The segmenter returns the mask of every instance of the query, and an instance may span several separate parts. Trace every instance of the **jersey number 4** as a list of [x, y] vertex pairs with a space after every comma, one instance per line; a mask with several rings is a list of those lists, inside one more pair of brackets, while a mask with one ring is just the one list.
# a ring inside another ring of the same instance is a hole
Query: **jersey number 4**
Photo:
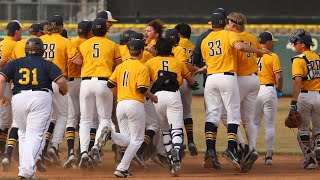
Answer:
[[37, 74], [37, 70], [35, 67], [31, 72], [29, 69], [25, 68], [20, 68], [19, 71], [20, 74], [22, 74], [22, 78], [18, 80], [19, 84], [24, 85], [28, 85], [30, 81], [30, 72], [32, 75], [32, 80], [31, 84], [34, 85], [38, 85]]
[[222, 54], [221, 44], [221, 40], [217, 40], [213, 42], [208, 42], [208, 46], [210, 50], [209, 55], [210, 57], [217, 56]]
[[262, 61], [261, 63], [262, 58], [260, 57], [258, 60], [257, 64], [259, 72], [260, 71], [261, 73], [262, 69]]

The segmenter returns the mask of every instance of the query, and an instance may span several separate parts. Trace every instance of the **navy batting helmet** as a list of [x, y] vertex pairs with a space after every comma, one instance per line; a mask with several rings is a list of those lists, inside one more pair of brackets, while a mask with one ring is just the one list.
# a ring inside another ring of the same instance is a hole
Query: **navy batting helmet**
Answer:
[[30, 38], [26, 43], [25, 51], [26, 55], [39, 56], [43, 56], [44, 50], [43, 43], [41, 39], [39, 38]]
[[303, 29], [298, 29], [297, 31], [292, 34], [289, 38], [289, 42], [291, 43], [295, 43], [297, 42], [306, 44], [308, 46], [314, 46], [314, 43], [312, 42], [312, 38], [310, 34], [306, 31]]

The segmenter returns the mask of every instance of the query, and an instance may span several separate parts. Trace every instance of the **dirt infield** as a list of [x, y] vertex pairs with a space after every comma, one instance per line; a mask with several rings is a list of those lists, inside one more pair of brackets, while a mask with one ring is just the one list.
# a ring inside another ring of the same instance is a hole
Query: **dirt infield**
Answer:
[[[183, 164], [181, 173], [179, 177], [173, 177], [169, 174], [169, 170], [161, 167], [150, 161], [147, 162], [149, 169], [146, 171], [137, 167], [132, 167], [131, 171], [134, 175], [134, 179], [209, 179], [260, 179], [258, 180], [267, 179], [304, 179], [302, 180], [313, 179], [320, 177], [319, 167], [315, 170], [304, 170], [302, 166], [302, 156], [274, 156], [273, 160], [274, 164], [271, 166], [267, 166], [263, 164], [263, 158], [261, 155], [250, 173], [238, 173], [230, 166], [226, 162], [220, 155], [219, 159], [222, 165], [222, 169], [218, 170], [212, 169], [205, 169], [201, 166], [203, 158], [203, 154], [200, 154], [196, 157], [190, 157], [188, 154], [183, 160]], [[107, 179], [114, 178], [113, 173], [116, 167], [113, 161], [113, 154], [109, 152], [104, 155], [104, 164], [101, 165], [93, 171], [89, 172], [83, 172], [79, 170], [67, 170], [60, 167], [53, 167], [48, 169], [48, 172], [44, 173], [37, 173], [37, 179], [55, 179], [59, 180], [68, 179]], [[0, 179], [16, 179], [18, 171], [17, 165], [13, 165], [11, 172], [0, 172]]]

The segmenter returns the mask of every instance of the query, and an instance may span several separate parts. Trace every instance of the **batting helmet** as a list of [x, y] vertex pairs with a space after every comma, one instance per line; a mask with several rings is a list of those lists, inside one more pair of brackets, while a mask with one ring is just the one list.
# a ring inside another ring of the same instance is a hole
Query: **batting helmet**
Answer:
[[297, 31], [292, 34], [289, 38], [289, 42], [291, 43], [295, 43], [298, 42], [306, 44], [308, 46], [314, 46], [314, 43], [312, 42], [312, 38], [310, 34], [306, 31], [303, 29], [298, 29]]
[[37, 56], [43, 56], [44, 50], [43, 43], [41, 39], [39, 38], [30, 38], [26, 43], [25, 51], [26, 55]]
[[123, 44], [121, 45], [126, 44], [129, 40], [130, 34], [135, 33], [135, 31], [129, 29], [129, 30], [124, 31], [121, 35], [120, 38], [120, 44]]

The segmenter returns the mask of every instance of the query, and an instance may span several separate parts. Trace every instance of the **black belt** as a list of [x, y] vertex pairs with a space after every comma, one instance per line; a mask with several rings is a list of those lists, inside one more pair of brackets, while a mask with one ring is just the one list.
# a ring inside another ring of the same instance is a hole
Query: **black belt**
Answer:
[[68, 81], [74, 81], [75, 78], [68, 78]]
[[[232, 72], [223, 72], [224, 75], [229, 75], [234, 76], [236, 74]], [[209, 76], [213, 74], [211, 74], [206, 75]]]
[[[99, 81], [100, 80], [108, 81], [108, 78], [104, 77], [97, 77]], [[83, 77], [80, 79], [85, 80], [90, 80], [94, 77]]]
[[[299, 92], [304, 93], [308, 93], [310, 91], [308, 90], [302, 90]], [[319, 92], [320, 95], [320, 91], [315, 91], [318, 92]]]
[[274, 84], [260, 84], [262, 85], [274, 87]]
[[[49, 92], [49, 89], [41, 88], [40, 89], [28, 89], [33, 91], [44, 91], [44, 92]], [[13, 92], [13, 95], [15, 95], [21, 93], [22, 91], [25, 91], [25, 90], [19, 90], [19, 91]], [[27, 91], [27, 90], [26, 90]]]

